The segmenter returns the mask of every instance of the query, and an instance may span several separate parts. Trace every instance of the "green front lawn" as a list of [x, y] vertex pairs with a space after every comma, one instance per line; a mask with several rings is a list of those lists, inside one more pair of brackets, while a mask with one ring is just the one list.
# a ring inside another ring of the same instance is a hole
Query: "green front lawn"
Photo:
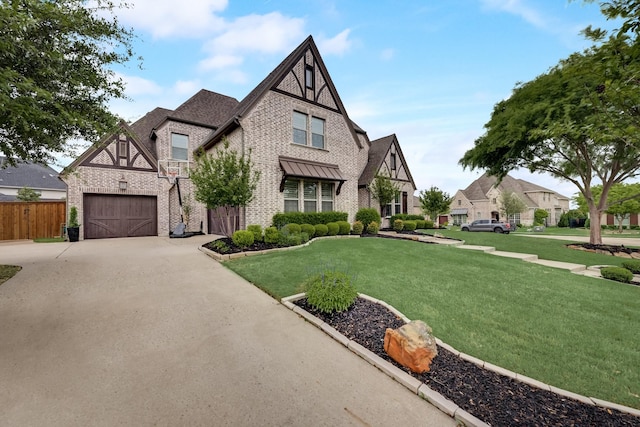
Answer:
[[[299, 292], [299, 283], [322, 266], [337, 266], [355, 276], [358, 290], [393, 305], [411, 319], [421, 319], [433, 327], [435, 335], [459, 350], [508, 369], [574, 392], [640, 408], [640, 339], [640, 288], [599, 279], [589, 278], [525, 262], [452, 247], [388, 239], [363, 238], [353, 239], [322, 240], [300, 249], [232, 260], [224, 264], [278, 299]], [[539, 240], [481, 233], [531, 246]]]
[[566, 244], [577, 243], [569, 237], [565, 240], [548, 239], [532, 237], [519, 236], [515, 234], [502, 234], [482, 232], [464, 232], [457, 230], [423, 230], [428, 234], [432, 235], [437, 232], [447, 237], [464, 240], [467, 245], [495, 246], [495, 250], [531, 254], [536, 254], [538, 258], [586, 265], [620, 265], [625, 259], [582, 251], [567, 248]]

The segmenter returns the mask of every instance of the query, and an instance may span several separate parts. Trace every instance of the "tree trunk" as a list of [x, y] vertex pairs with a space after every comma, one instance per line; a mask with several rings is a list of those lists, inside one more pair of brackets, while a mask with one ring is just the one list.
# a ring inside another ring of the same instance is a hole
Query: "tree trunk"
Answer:
[[588, 202], [590, 221], [590, 244], [602, 244], [601, 225], [601, 212], [592, 200]]

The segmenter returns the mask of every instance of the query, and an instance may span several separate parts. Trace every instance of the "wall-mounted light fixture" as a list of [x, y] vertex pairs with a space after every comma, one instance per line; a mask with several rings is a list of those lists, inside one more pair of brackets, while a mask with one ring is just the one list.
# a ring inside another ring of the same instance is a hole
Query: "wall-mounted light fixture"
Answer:
[[124, 175], [121, 175], [119, 182], [119, 189], [123, 191], [126, 191], [127, 189], [127, 182], [125, 179]]

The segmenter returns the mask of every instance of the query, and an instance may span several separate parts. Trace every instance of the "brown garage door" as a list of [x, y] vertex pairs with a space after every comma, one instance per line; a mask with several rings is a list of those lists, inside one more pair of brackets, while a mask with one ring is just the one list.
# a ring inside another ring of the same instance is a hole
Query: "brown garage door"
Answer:
[[128, 196], [93, 194], [85, 194], [84, 199], [84, 235], [85, 239], [146, 236], [157, 236], [157, 198], [148, 196]]

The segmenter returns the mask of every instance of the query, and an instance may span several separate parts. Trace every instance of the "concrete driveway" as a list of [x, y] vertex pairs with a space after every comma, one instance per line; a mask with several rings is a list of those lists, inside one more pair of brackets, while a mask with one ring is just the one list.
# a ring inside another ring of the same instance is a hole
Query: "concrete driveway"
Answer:
[[455, 422], [266, 295], [196, 249], [212, 236], [199, 236], [187, 240], [153, 237], [42, 244], [26, 243], [0, 244], [0, 263], [23, 265], [23, 270], [0, 287], [0, 424], [4, 426], [223, 425], [353, 425], [454, 426]]

